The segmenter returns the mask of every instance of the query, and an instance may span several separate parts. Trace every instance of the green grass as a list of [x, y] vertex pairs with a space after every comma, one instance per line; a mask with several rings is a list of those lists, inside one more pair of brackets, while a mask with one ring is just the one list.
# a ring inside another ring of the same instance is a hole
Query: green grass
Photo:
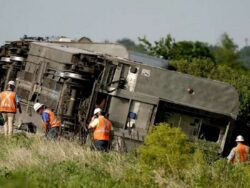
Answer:
[[38, 136], [34, 135], [29, 137], [24, 134], [18, 134], [8, 139], [0, 134], [0, 187], [45, 187], [63, 187], [67, 188], [84, 187], [117, 187], [121, 188], [134, 187], [217, 187], [250, 187], [250, 167], [241, 165], [234, 166], [228, 165], [225, 159], [219, 158], [214, 151], [208, 151], [204, 152], [200, 149], [205, 145], [197, 143], [194, 145], [188, 142], [182, 132], [178, 129], [169, 128], [166, 124], [162, 124], [151, 131], [144, 144], [137, 152], [125, 154], [121, 154], [116, 152], [104, 153], [91, 151], [75, 142], [71, 142], [66, 140], [62, 140], [55, 142], [49, 142]]

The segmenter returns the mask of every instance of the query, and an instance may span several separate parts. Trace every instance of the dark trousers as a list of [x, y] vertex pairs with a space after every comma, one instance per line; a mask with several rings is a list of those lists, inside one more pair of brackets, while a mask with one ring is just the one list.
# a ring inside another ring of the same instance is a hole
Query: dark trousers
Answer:
[[60, 131], [59, 127], [60, 128], [59, 126], [51, 128], [50, 128], [46, 136], [48, 140], [55, 140], [59, 135], [59, 129]]
[[108, 149], [109, 141], [103, 140], [95, 140], [94, 143], [94, 148], [99, 151], [107, 151]]

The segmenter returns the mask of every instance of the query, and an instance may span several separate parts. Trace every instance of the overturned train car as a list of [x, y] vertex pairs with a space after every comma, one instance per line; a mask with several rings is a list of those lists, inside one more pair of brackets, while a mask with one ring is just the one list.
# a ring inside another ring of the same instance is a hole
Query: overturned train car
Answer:
[[116, 55], [115, 51], [110, 50], [107, 44], [100, 49], [100, 44], [88, 44], [70, 43], [66, 44], [58, 43], [32, 42], [23, 69], [17, 73], [17, 92], [21, 99], [24, 113], [17, 117], [16, 124], [31, 122], [36, 125], [40, 125], [40, 117], [34, 112], [32, 107], [35, 102], [43, 103], [54, 111], [61, 119], [63, 123], [63, 133], [71, 137], [77, 136], [84, 141], [86, 134], [86, 127], [90, 120], [93, 110], [97, 106], [102, 108], [113, 124], [115, 136], [112, 144], [117, 150], [124, 151], [130, 150], [142, 142], [146, 135], [150, 126], [160, 122], [167, 122], [174, 127], [181, 127], [190, 139], [203, 139], [216, 142], [220, 145], [222, 151], [226, 151], [225, 146], [229, 141], [235, 119], [238, 113], [238, 92], [231, 86], [224, 83], [196, 77], [145, 64], [147, 57], [137, 58], [140, 62], [130, 60], [129, 56]]

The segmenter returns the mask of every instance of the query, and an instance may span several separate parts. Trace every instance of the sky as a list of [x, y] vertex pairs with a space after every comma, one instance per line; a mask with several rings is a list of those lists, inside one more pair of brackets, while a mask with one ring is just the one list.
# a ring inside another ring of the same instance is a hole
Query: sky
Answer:
[[218, 43], [221, 35], [226, 32], [240, 48], [250, 43], [250, 0], [150, 0], [0, 0], [0, 45], [4, 44], [4, 41], [16, 40], [24, 35], [33, 36], [66, 36], [74, 39], [78, 39], [84, 36], [89, 37], [92, 41], [99, 42], [106, 40], [113, 42], [123, 38], [129, 38], [138, 43], [138, 37], [146, 36], [152, 42], [161, 38], [169, 34], [178, 41], [183, 40], [202, 41], [214, 45]]

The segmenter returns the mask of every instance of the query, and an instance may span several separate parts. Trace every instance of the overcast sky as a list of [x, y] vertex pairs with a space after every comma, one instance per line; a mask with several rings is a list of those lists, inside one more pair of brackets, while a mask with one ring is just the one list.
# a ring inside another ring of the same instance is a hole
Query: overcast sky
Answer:
[[88, 37], [97, 42], [108, 40], [113, 42], [119, 39], [126, 37], [136, 41], [138, 37], [145, 36], [151, 41], [157, 40], [169, 33], [177, 40], [198, 40], [214, 44], [218, 42], [222, 33], [227, 32], [240, 47], [244, 46], [248, 37], [250, 42], [250, 0], [98, 0], [7, 0], [0, 0], [0, 44], [7, 40], [17, 40], [25, 34], [29, 36], [67, 36], [75, 39], [84, 36]]

